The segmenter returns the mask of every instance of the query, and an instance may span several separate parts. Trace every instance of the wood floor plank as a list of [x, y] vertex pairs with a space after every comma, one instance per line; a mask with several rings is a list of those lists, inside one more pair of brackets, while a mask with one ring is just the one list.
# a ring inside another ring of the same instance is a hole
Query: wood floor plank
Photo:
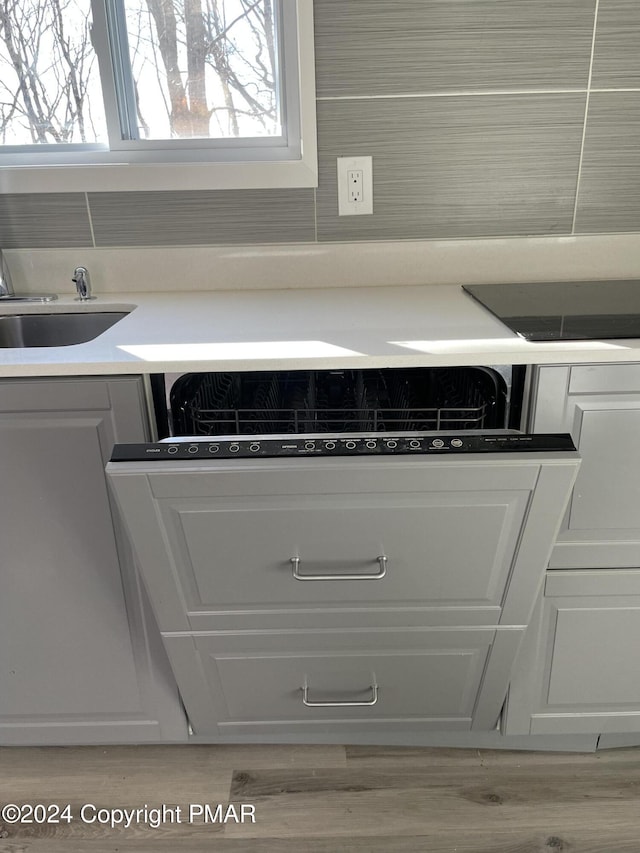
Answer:
[[[0, 748], [0, 802], [72, 803], [76, 805], [99, 800], [96, 804], [111, 807], [124, 804], [132, 807], [149, 803], [188, 803], [204, 795], [216, 802], [228, 799], [232, 772], [231, 768], [218, 760], [217, 753], [209, 747], [192, 746], [144, 747], [63, 747], [41, 748]], [[92, 800], [85, 799], [90, 791]]]
[[346, 750], [344, 746], [326, 745], [209, 745], [189, 744], [185, 745], [146, 745], [141, 747], [121, 746], [41, 747], [0, 747], [0, 766], [3, 772], [18, 772], [25, 776], [32, 770], [37, 777], [49, 772], [53, 775], [62, 767], [75, 765], [82, 766], [100, 765], [104, 768], [128, 766], [132, 754], [136, 755], [136, 766], [153, 768], [154, 763], [175, 771], [192, 767], [216, 770], [229, 770], [250, 763], [253, 768], [304, 767], [344, 767], [346, 763]]
[[639, 853], [638, 827], [622, 826], [613, 834], [609, 831], [573, 831], [560, 836], [537, 832], [503, 831], [499, 829], [481, 833], [462, 829], [454, 833], [436, 833], [410, 837], [380, 836], [375, 838], [351, 836], [340, 839], [297, 839], [275, 838], [235, 840], [218, 836], [207, 842], [184, 840], [177, 849], [174, 840], [143, 841], [91, 842], [90, 848], [85, 842], [37, 840], [32, 842], [3, 844], [0, 839], [0, 853], [455, 853], [551, 853]]
[[337, 768], [346, 766], [346, 750], [344, 746], [328, 745], [230, 745], [225, 744], [206, 748], [215, 751], [215, 766], [231, 769], [249, 765], [253, 768], [305, 768], [309, 767], [322, 768]]
[[[528, 834], [541, 830], [551, 836], [562, 837], [566, 832], [582, 829], [594, 821], [594, 803], [589, 800], [569, 804], [550, 802], [519, 803], [510, 807], [490, 800], [479, 802], [465, 800], [445, 790], [405, 789], [345, 793], [301, 794], [255, 799], [257, 821], [255, 825], [241, 825], [233, 828], [233, 837], [253, 838], [278, 836], [291, 838], [367, 836], [376, 837], [381, 830], [390, 835], [415, 836], [437, 829], [444, 834], [455, 834], [461, 826], [474, 828], [476, 832], [490, 833], [498, 827]], [[613, 838], [620, 825], [635, 826], [639, 832], [637, 798], [622, 800], [609, 800], [600, 806], [599, 827], [609, 831]]]
[[613, 749], [594, 753], [562, 752], [543, 752], [425, 747], [365, 746], [350, 745], [345, 748], [347, 766], [357, 765], [363, 767], [369, 764], [378, 767], [386, 763], [423, 766], [425, 763], [450, 766], [454, 765], [473, 766], [479, 763], [483, 765], [514, 766], [541, 764], [550, 767], [565, 764], [569, 759], [586, 766], [604, 764], [620, 764], [640, 762], [640, 748]]
[[565, 764], [548, 767], [543, 764], [497, 767], [478, 765], [474, 767], [455, 765], [449, 767], [426, 764], [422, 767], [382, 764], [380, 768], [370, 767], [365, 768], [289, 770], [241, 770], [234, 773], [230, 791], [231, 798], [247, 800], [292, 794], [415, 790], [444, 791], [466, 801], [506, 805], [524, 802], [582, 803], [585, 799], [605, 801], [637, 798], [640, 793], [640, 762], [623, 765], [623, 771], [616, 765], [605, 764], [593, 765], [587, 774], [580, 763], [568, 760]]
[[109, 842], [92, 842], [89, 848], [85, 842], [60, 843], [47, 841], [35, 841], [27, 846], [21, 843], [4, 846], [0, 840], [0, 853], [455, 853], [547, 853], [639, 853], [638, 830], [633, 827], [623, 827], [613, 835], [607, 832], [590, 833], [584, 832], [569, 833], [562, 837], [536, 833], [529, 834], [495, 831], [490, 833], [462, 832], [455, 834], [407, 837], [387, 836], [372, 838], [352, 837], [341, 839], [308, 839], [301, 844], [300, 840], [276, 838], [237, 841], [218, 837], [207, 843], [186, 841], [176, 848], [175, 841]]

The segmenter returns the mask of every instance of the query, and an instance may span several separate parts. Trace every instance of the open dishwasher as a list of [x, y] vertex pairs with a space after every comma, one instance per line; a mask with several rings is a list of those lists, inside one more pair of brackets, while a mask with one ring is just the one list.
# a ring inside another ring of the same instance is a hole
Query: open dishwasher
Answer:
[[519, 432], [525, 381], [523, 368], [443, 367], [398, 369], [197, 373], [156, 377], [154, 399], [160, 438], [167, 441], [166, 447], [120, 446], [114, 453], [114, 461], [154, 458], [182, 458], [309, 455], [318, 456], [430, 453], [535, 451], [574, 448], [568, 436], [531, 436]]
[[429, 731], [494, 730], [507, 690], [511, 670], [579, 464], [569, 435], [532, 435], [516, 430], [520, 396], [498, 371], [485, 368], [414, 368], [410, 369], [211, 373], [171, 377], [156, 399], [158, 410], [169, 410], [162, 442], [115, 446], [107, 473], [138, 560], [195, 735], [212, 741], [273, 740], [292, 742], [421, 742]]

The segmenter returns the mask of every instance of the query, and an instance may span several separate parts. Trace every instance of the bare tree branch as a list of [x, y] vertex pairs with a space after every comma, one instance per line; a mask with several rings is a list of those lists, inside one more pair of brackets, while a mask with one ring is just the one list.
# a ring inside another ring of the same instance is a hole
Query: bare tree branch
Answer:
[[[91, 73], [93, 56], [86, 17], [75, 4], [75, 0], [28, 0], [0, 0], [0, 54], [11, 70], [2, 81], [4, 90], [9, 90], [11, 78], [14, 105], [11, 109], [3, 108], [0, 117], [4, 141], [19, 139], [26, 129], [33, 143], [67, 142], [77, 138], [81, 141], [86, 141], [85, 115], [88, 80]], [[71, 34], [70, 27], [72, 20], [76, 25]]]

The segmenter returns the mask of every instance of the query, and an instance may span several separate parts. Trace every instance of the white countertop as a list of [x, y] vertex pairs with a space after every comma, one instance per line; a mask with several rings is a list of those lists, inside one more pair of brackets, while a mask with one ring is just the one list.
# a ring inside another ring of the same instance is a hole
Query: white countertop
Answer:
[[63, 347], [0, 349], [0, 377], [126, 374], [220, 370], [293, 369], [360, 367], [389, 367], [606, 362], [640, 362], [640, 340], [532, 343], [520, 339], [456, 285], [446, 285], [197, 292], [179, 293], [110, 294], [83, 305], [66, 296], [48, 305], [26, 303], [0, 304], [0, 315], [68, 311], [132, 310], [129, 315], [91, 342]]

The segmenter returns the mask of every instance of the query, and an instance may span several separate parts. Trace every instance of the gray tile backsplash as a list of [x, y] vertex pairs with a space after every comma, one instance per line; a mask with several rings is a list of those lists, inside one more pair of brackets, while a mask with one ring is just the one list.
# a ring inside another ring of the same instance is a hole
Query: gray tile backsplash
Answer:
[[[640, 0], [447, 0], [315, 0], [319, 154], [319, 189], [171, 192], [138, 192], [0, 195], [0, 246], [89, 246], [126, 246], [195, 245], [482, 237], [640, 231]], [[337, 217], [336, 156], [369, 155], [374, 157], [374, 215], [358, 217]]]
[[640, 0], [600, 0], [599, 6], [591, 86], [594, 88], [640, 88]]
[[315, 238], [314, 192], [310, 189], [254, 190], [231, 191], [90, 193], [89, 198], [96, 246], [171, 245], [273, 243], [312, 242]]
[[456, 91], [557, 89], [587, 87], [595, 5], [595, 0], [460, 0], [315, 0], [317, 92], [320, 97], [411, 94]]
[[0, 194], [0, 248], [76, 246], [92, 246], [92, 241], [85, 193]]
[[[321, 163], [318, 196], [318, 240], [387, 239], [570, 233], [572, 223], [586, 94], [570, 94], [446, 97], [439, 98], [342, 100], [320, 102], [318, 110]], [[337, 217], [336, 156], [373, 155], [374, 170], [374, 216]]]
[[576, 233], [640, 231], [640, 91], [624, 92], [591, 93], [590, 99], [576, 220]]

